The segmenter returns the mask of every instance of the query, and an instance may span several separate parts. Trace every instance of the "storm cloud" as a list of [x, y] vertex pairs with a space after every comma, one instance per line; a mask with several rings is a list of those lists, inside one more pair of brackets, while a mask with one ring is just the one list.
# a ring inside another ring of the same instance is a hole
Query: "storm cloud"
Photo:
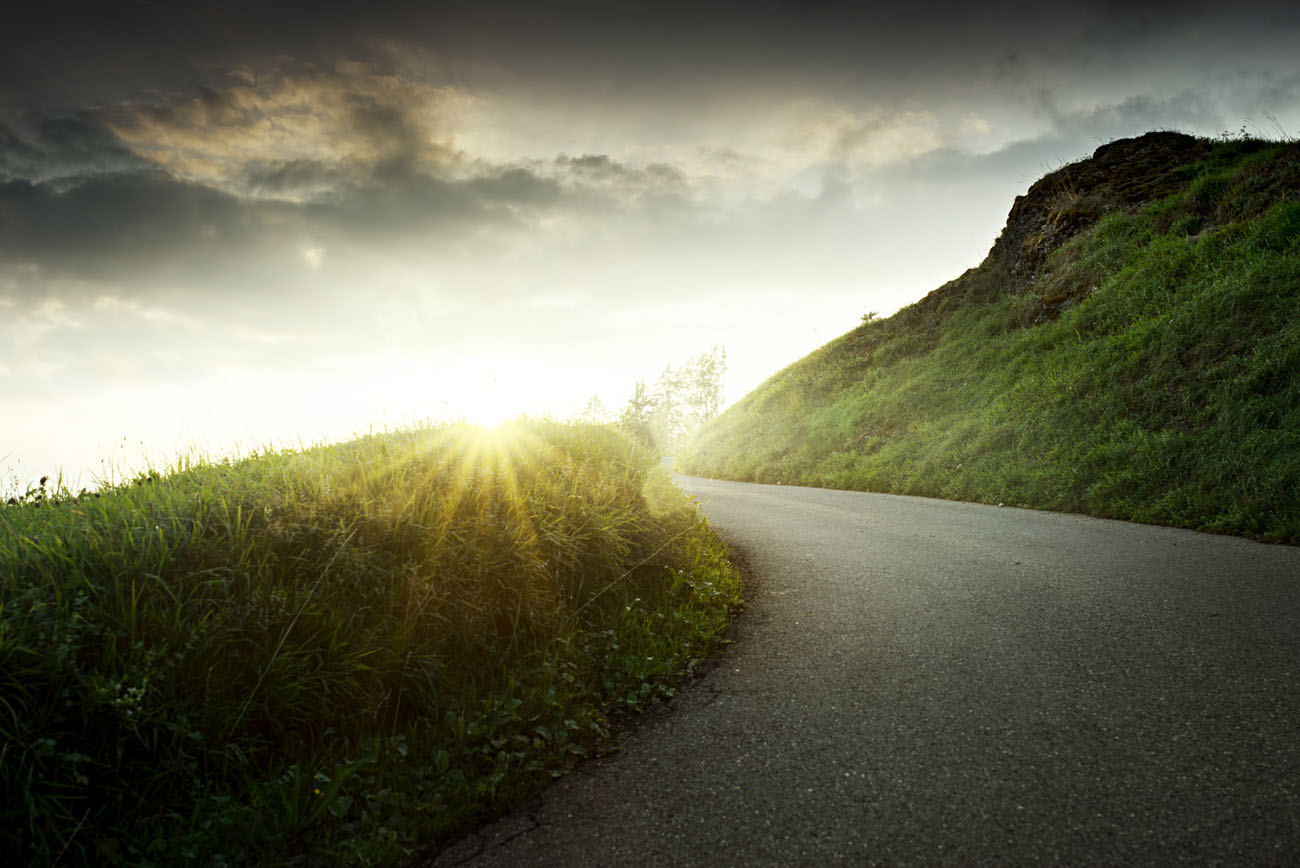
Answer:
[[728, 345], [731, 398], [873, 312], [890, 313], [981, 260], [999, 232], [1012, 199], [1040, 175], [1115, 138], [1167, 127], [1200, 134], [1300, 135], [1300, 17], [1284, 2], [998, 3], [923, 2], [891, 7], [834, 0], [649, 4], [484, 2], [480, 3], [86, 2], [51, 0], [8, 8], [0, 40], [0, 405], [0, 452], [27, 462], [73, 461], [75, 417], [90, 451], [139, 430], [140, 439], [224, 431], [216, 406], [256, 433], [332, 422], [364, 429], [377, 411], [453, 412], [456, 399], [548, 400], [519, 410], [576, 411], [593, 392], [616, 407], [636, 380], [716, 344]]
[[[308, 265], [318, 265], [325, 246], [393, 248], [418, 240], [431, 249], [462, 244], [467, 235], [495, 234], [500, 243], [537, 225], [576, 216], [687, 206], [691, 198], [688, 178], [667, 163], [633, 166], [598, 153], [501, 163], [471, 158], [457, 150], [442, 107], [457, 98], [448, 91], [378, 73], [364, 64], [342, 63], [327, 72], [308, 67], [286, 74], [227, 73], [228, 87], [203, 86], [197, 95], [159, 95], [73, 116], [45, 116], [30, 108], [0, 113], [0, 265], [39, 267], [43, 272], [118, 283], [143, 296], [160, 283], [211, 290], [222, 281], [248, 287], [248, 280], [229, 281], [232, 269], [247, 274], [262, 262], [272, 277], [284, 260], [305, 256]], [[27, 280], [26, 291], [46, 295], [51, 287]]]

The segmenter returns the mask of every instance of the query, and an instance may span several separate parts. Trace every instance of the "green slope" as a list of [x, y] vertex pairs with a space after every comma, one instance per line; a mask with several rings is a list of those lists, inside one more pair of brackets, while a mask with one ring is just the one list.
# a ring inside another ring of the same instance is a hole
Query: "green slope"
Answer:
[[0, 507], [0, 847], [21, 865], [398, 865], [477, 820], [508, 808], [589, 753], [605, 749], [613, 723], [665, 695], [718, 641], [740, 600], [739, 578], [721, 544], [647, 451], [609, 427], [527, 420], [488, 433], [468, 426], [438, 426], [366, 436], [353, 442], [190, 465], [96, 492], [38, 491]]
[[1022, 505], [1300, 542], [1300, 144], [1252, 140], [1211, 142], [1168, 132], [1104, 145], [1094, 156], [1047, 175], [1014, 203], [1006, 227], [983, 264], [887, 319], [865, 323], [777, 374], [698, 433], [677, 464], [683, 472], [744, 480], [860, 489]]

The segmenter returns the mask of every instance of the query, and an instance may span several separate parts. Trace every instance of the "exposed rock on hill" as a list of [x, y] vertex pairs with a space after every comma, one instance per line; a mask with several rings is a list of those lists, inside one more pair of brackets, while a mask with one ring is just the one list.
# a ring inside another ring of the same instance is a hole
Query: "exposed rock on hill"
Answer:
[[1099, 147], [1091, 158], [1067, 165], [1041, 178], [1014, 201], [1006, 225], [989, 254], [989, 260], [1004, 269], [1009, 278], [1009, 291], [1019, 291], [1038, 278], [1049, 254], [1106, 213], [1117, 210], [1132, 211], [1172, 194], [1188, 182], [1188, 173], [1179, 170], [1208, 155], [1209, 145], [1205, 140], [1174, 132], [1152, 132], [1137, 138], [1119, 140]]
[[[1114, 141], [1098, 148], [1090, 158], [1067, 165], [1042, 177], [1013, 202], [1005, 227], [983, 263], [929, 294], [917, 304], [919, 312], [935, 313], [951, 307], [951, 301], [970, 302], [991, 301], [1003, 295], [1020, 293], [1049, 276], [1043, 271], [1050, 254], [1106, 214], [1115, 211], [1131, 212], [1175, 192], [1190, 181], [1189, 166], [1206, 157], [1211, 147], [1206, 140], [1175, 132], [1151, 132], [1139, 137]], [[1042, 287], [1041, 320], [1055, 315], [1087, 291], [1087, 287]]]

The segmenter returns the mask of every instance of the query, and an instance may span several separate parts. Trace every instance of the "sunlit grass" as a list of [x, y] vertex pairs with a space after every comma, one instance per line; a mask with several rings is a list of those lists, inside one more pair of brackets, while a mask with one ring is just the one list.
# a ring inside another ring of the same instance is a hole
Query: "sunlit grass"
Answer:
[[649, 454], [609, 428], [528, 421], [492, 428], [441, 426], [363, 437], [353, 442], [145, 472], [127, 484], [74, 495], [53, 484], [0, 511], [0, 719], [3, 834], [8, 845], [32, 864], [398, 862], [483, 813], [498, 810], [601, 745], [614, 715], [671, 692], [673, 679], [715, 643], [738, 599], [737, 581], [718, 544]]

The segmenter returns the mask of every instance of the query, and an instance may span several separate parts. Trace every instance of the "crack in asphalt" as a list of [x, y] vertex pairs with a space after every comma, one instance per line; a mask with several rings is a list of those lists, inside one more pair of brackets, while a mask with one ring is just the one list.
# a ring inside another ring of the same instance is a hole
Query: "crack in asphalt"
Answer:
[[[500, 821], [488, 828], [495, 833], [488, 839], [484, 830], [474, 832], [453, 842], [443, 850], [436, 854], [435, 858], [439, 865], [458, 866], [467, 864], [507, 845], [517, 837], [528, 834], [541, 827], [542, 823], [538, 820], [537, 814], [541, 810], [545, 795], [532, 800], [508, 818], [520, 827], [506, 831], [500, 831]], [[465, 848], [471, 848], [468, 852], [460, 853]]]

